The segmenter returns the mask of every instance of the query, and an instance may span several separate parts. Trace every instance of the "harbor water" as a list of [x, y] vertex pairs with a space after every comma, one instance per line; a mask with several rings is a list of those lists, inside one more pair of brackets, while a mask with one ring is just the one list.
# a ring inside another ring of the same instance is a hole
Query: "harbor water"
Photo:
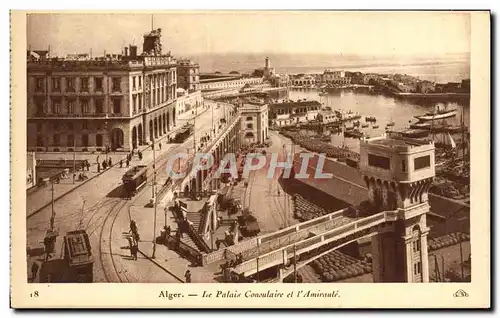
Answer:
[[[342, 91], [331, 92], [326, 95], [319, 95], [319, 91], [315, 89], [289, 90], [289, 98], [294, 101], [301, 99], [314, 100], [318, 101], [325, 107], [329, 107], [333, 110], [339, 110], [357, 112], [362, 116], [359, 120], [361, 124], [365, 124], [365, 117], [372, 116], [376, 118], [376, 123], [368, 123], [369, 127], [363, 128], [359, 127], [360, 130], [370, 137], [378, 136], [385, 133], [387, 124], [392, 121], [395, 125], [389, 128], [392, 130], [397, 130], [408, 129], [411, 124], [419, 121], [414, 117], [431, 111], [437, 106], [440, 108], [456, 109], [457, 113], [455, 117], [435, 121], [436, 124], [456, 125], [460, 125], [462, 114], [464, 118], [464, 125], [469, 126], [470, 107], [456, 102], [440, 103], [436, 103], [425, 105], [421, 105], [414, 102], [386, 96], [342, 90]], [[351, 138], [344, 138], [343, 133], [332, 130], [330, 137], [333, 145], [341, 146], [343, 144], [353, 151], [359, 151], [359, 140]], [[302, 133], [311, 134], [315, 134], [318, 132], [302, 130]], [[352, 126], [353, 122], [347, 122], [346, 127]], [[327, 135], [330, 133], [325, 131], [322, 133]]]

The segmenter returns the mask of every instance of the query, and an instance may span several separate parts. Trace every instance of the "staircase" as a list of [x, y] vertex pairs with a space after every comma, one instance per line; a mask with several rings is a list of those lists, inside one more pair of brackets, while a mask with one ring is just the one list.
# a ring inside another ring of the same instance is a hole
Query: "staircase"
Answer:
[[196, 250], [198, 250], [198, 248], [196, 244], [194, 242], [189, 235], [186, 234], [185, 233], [181, 239], [181, 242]]
[[192, 222], [193, 227], [199, 232], [199, 228], [201, 221], [202, 214], [198, 212], [187, 212], [187, 219], [191, 222]]

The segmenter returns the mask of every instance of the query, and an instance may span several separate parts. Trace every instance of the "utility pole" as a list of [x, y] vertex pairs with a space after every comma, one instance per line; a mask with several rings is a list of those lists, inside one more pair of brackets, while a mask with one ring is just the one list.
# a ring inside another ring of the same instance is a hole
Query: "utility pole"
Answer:
[[294, 283], [297, 283], [297, 279], [296, 264], [296, 245], [293, 246], [294, 256]]
[[460, 241], [460, 257], [461, 263], [460, 261], [461, 275], [461, 279], [463, 283], [464, 280], [464, 266], [463, 261], [464, 263], [463, 254], [462, 241]]
[[152, 141], [153, 159], [153, 185], [152, 189], [153, 195], [154, 218], [153, 225], [153, 247], [152, 256], [151, 258], [155, 259], [156, 245], [156, 238], [155, 240], [156, 232], [156, 220], [157, 208], [156, 187], [156, 160], [154, 142], [154, 137]]
[[75, 184], [76, 164], [76, 136], [75, 134], [76, 132], [73, 126], [73, 173], [72, 171], [73, 179], [73, 184]]
[[54, 181], [51, 181], [51, 211], [50, 226], [50, 230], [53, 231], [54, 229], [55, 214], [54, 205]]

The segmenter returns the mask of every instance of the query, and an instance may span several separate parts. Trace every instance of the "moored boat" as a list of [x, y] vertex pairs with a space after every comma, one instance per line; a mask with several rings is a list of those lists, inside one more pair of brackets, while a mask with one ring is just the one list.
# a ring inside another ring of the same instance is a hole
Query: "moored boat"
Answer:
[[439, 109], [439, 108], [435, 110], [437, 111], [425, 113], [424, 115], [414, 116], [416, 118], [420, 120], [421, 121], [430, 121], [443, 119], [452, 117], [456, 116], [457, 110], [455, 109]]

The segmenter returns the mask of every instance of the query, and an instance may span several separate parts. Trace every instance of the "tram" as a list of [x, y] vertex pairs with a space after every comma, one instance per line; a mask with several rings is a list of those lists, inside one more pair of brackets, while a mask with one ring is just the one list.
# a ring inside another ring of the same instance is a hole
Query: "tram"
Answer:
[[143, 165], [139, 165], [130, 169], [123, 175], [122, 180], [128, 197], [132, 197], [146, 184], [147, 180], [147, 166]]
[[64, 257], [63, 257], [68, 269], [68, 277], [70, 277], [70, 281], [85, 283], [89, 283], [93, 282], [93, 264], [94, 262], [91, 251], [91, 246], [88, 235], [85, 230], [77, 230], [68, 232], [64, 238]]
[[174, 143], [182, 143], [193, 134], [194, 130], [193, 131], [194, 126], [191, 124], [186, 124], [177, 132], [173, 140], [171, 141]]

